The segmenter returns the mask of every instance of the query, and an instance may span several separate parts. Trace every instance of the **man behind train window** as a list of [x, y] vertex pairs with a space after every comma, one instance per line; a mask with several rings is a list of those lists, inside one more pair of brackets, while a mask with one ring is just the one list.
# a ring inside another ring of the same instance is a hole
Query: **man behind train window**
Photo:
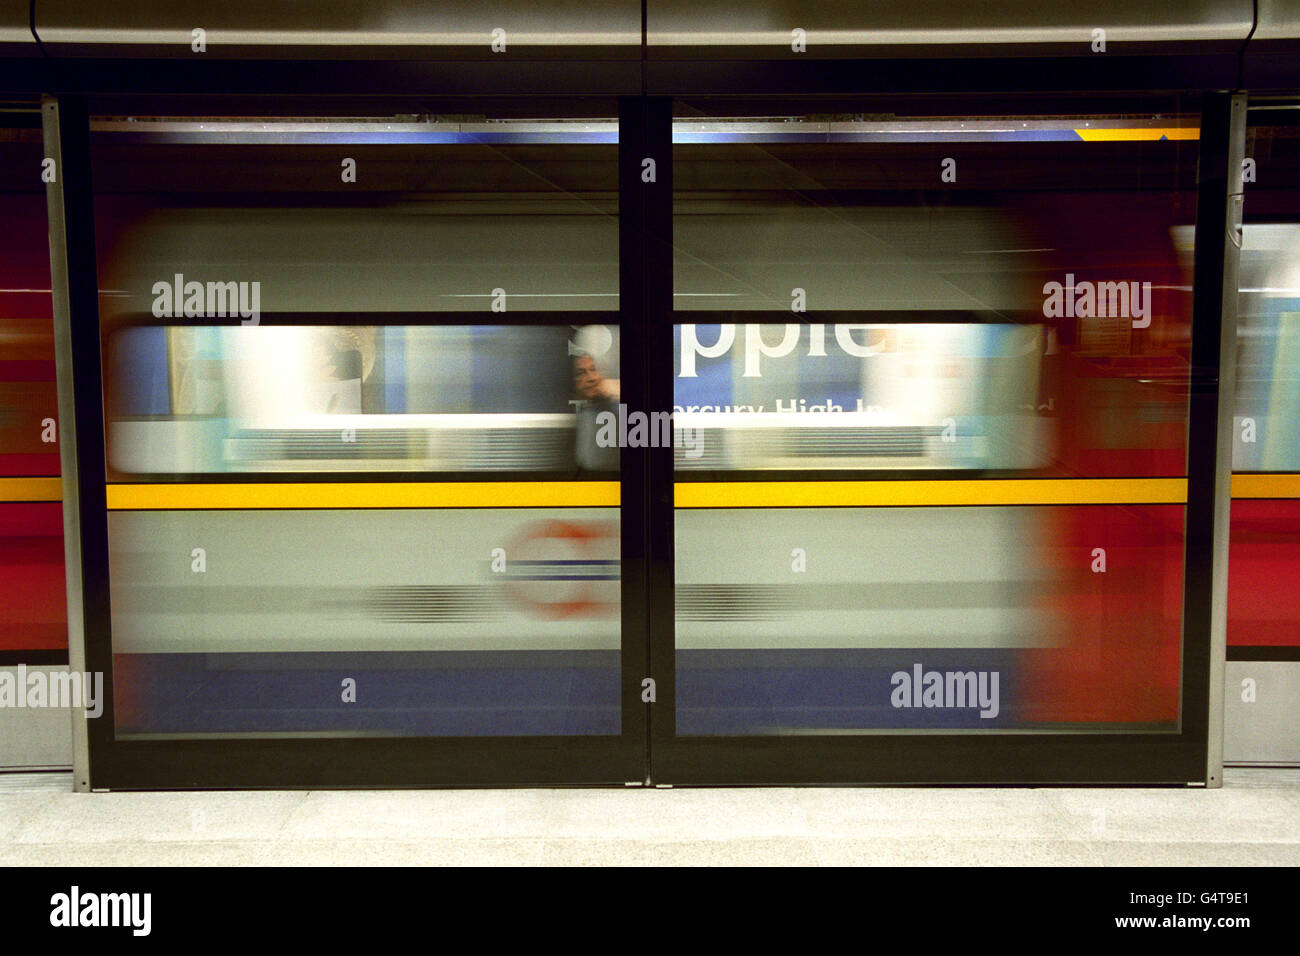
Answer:
[[619, 384], [617, 379], [608, 377], [595, 356], [582, 352], [574, 354], [574, 390], [578, 400], [576, 430], [575, 458], [580, 469], [602, 471], [618, 470], [620, 465], [620, 450], [617, 446], [601, 448], [596, 439], [600, 423], [598, 416], [604, 411], [618, 416]]

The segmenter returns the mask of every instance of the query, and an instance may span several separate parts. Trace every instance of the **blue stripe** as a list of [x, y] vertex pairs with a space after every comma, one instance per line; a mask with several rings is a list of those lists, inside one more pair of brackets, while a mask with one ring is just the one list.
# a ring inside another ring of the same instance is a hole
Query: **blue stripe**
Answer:
[[[750, 735], [812, 730], [939, 729], [1003, 729], [1023, 723], [1023, 696], [1019, 691], [1018, 651], [1005, 649], [927, 649], [693, 650], [676, 650], [676, 727], [680, 735]], [[998, 671], [999, 675], [999, 714], [995, 717], [981, 718], [979, 708], [893, 707], [891, 702], [894, 686], [890, 676], [899, 671], [910, 673], [917, 662], [927, 671]]]
[[[397, 736], [510, 736], [619, 734], [621, 723], [620, 651], [569, 651], [546, 652], [417, 653], [403, 652], [335, 653], [116, 655], [114, 688], [118, 701], [132, 701], [130, 716], [118, 715], [117, 732], [124, 735], [272, 732], [344, 733], [366, 732]], [[356, 703], [342, 702], [343, 679], [356, 680]]]

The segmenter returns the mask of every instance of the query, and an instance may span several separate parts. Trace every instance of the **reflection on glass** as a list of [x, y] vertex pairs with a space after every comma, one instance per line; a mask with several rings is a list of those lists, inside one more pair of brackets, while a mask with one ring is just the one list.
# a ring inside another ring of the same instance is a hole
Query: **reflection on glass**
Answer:
[[1195, 218], [1195, 118], [1022, 117], [872, 120], [835, 116], [746, 121], [702, 116], [674, 124], [674, 303], [679, 319], [674, 382], [678, 432], [702, 435], [700, 454], [676, 450], [676, 727], [688, 735], [924, 730], [1172, 730], [1178, 727], [1184, 515], [1192, 301], [1189, 233]]
[[[615, 734], [619, 729], [620, 538], [617, 509], [554, 507], [538, 511], [505, 506], [495, 483], [475, 484], [484, 497], [481, 507], [395, 510], [368, 506], [361, 490], [354, 510], [114, 510], [108, 517], [117, 732], [125, 736], [277, 734], [474, 735]], [[570, 474], [618, 468], [618, 449], [601, 459], [591, 409], [619, 397], [619, 329], [600, 326], [230, 326], [130, 326], [109, 336], [105, 363], [110, 479], [126, 480], [228, 473], [405, 471]], [[201, 575], [188, 558], [197, 540], [202, 542]], [[340, 691], [350, 680], [358, 687], [355, 703]]]
[[1244, 229], [1239, 278], [1241, 292], [1238, 321], [1237, 387], [1234, 426], [1233, 468], [1237, 471], [1283, 472], [1300, 471], [1300, 434], [1294, 425], [1300, 420], [1300, 224], [1247, 224]]
[[[678, 509], [675, 515], [677, 728], [683, 734], [757, 734], [860, 729], [1049, 729], [1069, 724], [1120, 729], [1174, 729], [1178, 718], [1184, 509], [1181, 505], [1095, 506]], [[932, 672], [954, 680], [996, 680], [996, 698], [979, 708], [969, 694], [957, 702], [930, 681]], [[1097, 573], [1096, 546], [1105, 549], [1105, 572]], [[908, 675], [908, 695], [897, 694], [900, 673]]]
[[[124, 735], [277, 734], [517, 735], [618, 733], [619, 724], [619, 523], [616, 509], [447, 508], [394, 510], [134, 511], [109, 513], [116, 730]], [[189, 555], [194, 540], [204, 542], [205, 572], [199, 575], [175, 554]], [[357, 687], [355, 702], [341, 692], [350, 678]]]
[[[46, 203], [40, 181], [30, 181], [21, 171], [39, 166], [43, 154], [39, 129], [10, 130], [0, 137], [0, 170], [10, 191], [0, 195], [0, 595], [0, 654], [53, 653], [67, 648], [67, 636], [62, 509], [59, 499], [60, 449]], [[12, 192], [30, 187], [33, 192]]]
[[[199, 124], [142, 118], [136, 122], [96, 123], [92, 142], [102, 317], [149, 313], [157, 281], [257, 283], [263, 313], [483, 311], [578, 311], [618, 309], [617, 123], [593, 137], [574, 122], [525, 123], [503, 118], [465, 128], [459, 123], [276, 122], [250, 134], [247, 123], [216, 119]], [[339, 165], [344, 156], [356, 164], [350, 182]]]
[[[1244, 226], [1239, 277], [1236, 402], [1233, 423], [1233, 470], [1239, 472], [1300, 472], [1300, 299], [1300, 226], [1293, 223], [1251, 223]], [[1233, 646], [1300, 647], [1300, 608], [1291, 589], [1279, 589], [1279, 583], [1293, 581], [1300, 572], [1300, 502], [1292, 498], [1237, 499], [1232, 502], [1227, 640]], [[1255, 130], [1260, 155], [1280, 164], [1279, 189], [1267, 198], [1284, 207], [1295, 202], [1295, 130]]]

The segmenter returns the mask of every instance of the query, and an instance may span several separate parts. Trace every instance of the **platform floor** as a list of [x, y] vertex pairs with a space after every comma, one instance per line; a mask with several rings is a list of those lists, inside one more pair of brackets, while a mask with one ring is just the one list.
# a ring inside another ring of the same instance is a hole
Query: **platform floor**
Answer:
[[1300, 865], [1300, 770], [1230, 769], [1223, 789], [822, 789], [818, 788], [404, 791], [309, 791], [73, 794], [70, 774], [0, 774], [0, 865], [330, 865], [553, 864], [1198, 865]]

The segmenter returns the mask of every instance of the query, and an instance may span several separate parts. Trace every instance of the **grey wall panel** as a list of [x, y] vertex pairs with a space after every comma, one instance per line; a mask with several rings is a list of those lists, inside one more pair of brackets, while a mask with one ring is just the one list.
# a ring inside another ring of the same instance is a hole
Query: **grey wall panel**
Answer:
[[851, 48], [965, 48], [963, 52], [977, 55], [983, 47], [1004, 55], [1007, 46], [1020, 47], [1022, 53], [1035, 53], [1041, 47], [1077, 48], [1079, 55], [1090, 55], [1094, 29], [1104, 29], [1108, 53], [1112, 44], [1223, 44], [1245, 41], [1254, 19], [1251, 0], [1182, 0], [1137, 4], [1121, 0], [1041, 2], [1037, 0], [1004, 0], [976, 5], [962, 0], [884, 0], [868, 4], [853, 0], [768, 0], [740, 5], [731, 0], [647, 0], [647, 35], [650, 48], [662, 55], [705, 48], [730, 49], [761, 47], [790, 54], [793, 29], [806, 31], [806, 56], [815, 58]]
[[1300, 0], [1258, 0], [1258, 24], [1251, 41], [1251, 48], [1255, 49], [1259, 45], [1270, 45], [1275, 41], [1297, 41], [1296, 45], [1300, 45]]
[[25, 56], [39, 56], [39, 50], [30, 29], [30, 6], [28, 0], [0, 0], [0, 56], [8, 57]]
[[[489, 0], [485, 3], [428, 5], [404, 0], [319, 0], [306, 15], [303, 5], [287, 0], [237, 4], [228, 0], [119, 0], [111, 4], [87, 4], [79, 0], [38, 0], [36, 21], [39, 37], [54, 54], [111, 55], [114, 50], [146, 48], [157, 55], [192, 56], [191, 30], [205, 29], [208, 57], [271, 55], [297, 49], [341, 57], [357, 50], [409, 52], [422, 47], [450, 48], [492, 56], [493, 30], [505, 30], [506, 53], [581, 48], [598, 57], [638, 57], [641, 34], [640, 4], [634, 0], [613, 0], [595, 4], [581, 0]], [[1045, 4], [1037, 0], [1007, 0], [979, 5], [957, 0], [920, 3], [895, 0], [866, 4], [851, 0], [769, 0], [737, 5], [732, 0], [647, 0], [648, 46], [663, 52], [678, 49], [768, 47], [789, 51], [792, 29], [807, 31], [807, 56], [831, 55], [847, 48], [964, 47], [971, 53], [1012, 45], [1031, 52], [1039, 46], [1079, 46], [1081, 55], [1090, 53], [1094, 29], [1105, 29], [1108, 44], [1223, 44], [1244, 42], [1253, 22], [1252, 0], [1178, 0], [1141, 4], [1118, 0]], [[1261, 39], [1295, 35], [1297, 0], [1260, 0]], [[28, 3], [6, 0], [0, 4], [0, 43], [11, 31], [17, 40], [28, 40]]]
[[[0, 770], [67, 768], [72, 767], [72, 727], [70, 713], [68, 709], [51, 707], [39, 708], [0, 706]], [[38, 673], [46, 675], [67, 672], [67, 666], [27, 666], [22, 673], [24, 680]], [[15, 667], [2, 667], [0, 673], [12, 675], [11, 680], [18, 682], [20, 671]]]
[[1226, 681], [1224, 735], [1224, 764], [1245, 764], [1300, 765], [1300, 662], [1259, 662], [1229, 661], [1226, 665]]
[[[262, 0], [256, 3], [227, 0], [116, 0], [112, 3], [88, 4], [81, 0], [38, 0], [36, 32], [52, 54], [114, 57], [126, 50], [160, 56], [219, 58], [316, 54], [325, 57], [408, 55], [427, 48], [453, 49], [484, 58], [517, 56], [580, 48], [597, 58], [638, 58], [641, 35], [640, 4], [635, 0], [616, 0], [595, 4], [578, 0], [490, 0], [480, 3], [446, 4], [415, 3], [410, 0], [317, 0], [308, 6], [293, 0]], [[192, 30], [204, 29], [206, 50], [200, 54], [192, 49]], [[494, 30], [504, 30], [504, 51], [493, 51]]]

